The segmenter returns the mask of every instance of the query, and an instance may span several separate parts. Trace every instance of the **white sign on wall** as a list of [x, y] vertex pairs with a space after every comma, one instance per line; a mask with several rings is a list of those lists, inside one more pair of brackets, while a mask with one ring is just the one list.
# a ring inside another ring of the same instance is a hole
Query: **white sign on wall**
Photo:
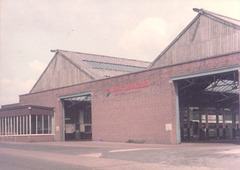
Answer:
[[166, 131], [171, 131], [172, 129], [172, 124], [165, 124]]

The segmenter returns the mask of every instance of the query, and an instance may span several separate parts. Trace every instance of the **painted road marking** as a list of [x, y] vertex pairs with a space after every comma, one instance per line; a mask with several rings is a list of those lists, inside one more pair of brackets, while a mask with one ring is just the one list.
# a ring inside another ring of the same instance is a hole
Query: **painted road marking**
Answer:
[[231, 150], [219, 152], [217, 153], [230, 154], [240, 154], [240, 149], [233, 149]]
[[158, 148], [137, 148], [133, 149], [127, 149], [113, 150], [109, 151], [110, 153], [123, 152], [129, 152], [133, 151], [146, 150], [151, 150], [160, 149]]
[[91, 157], [98, 158], [102, 156], [102, 153], [95, 153], [91, 154], [82, 155], [80, 156], [84, 156]]

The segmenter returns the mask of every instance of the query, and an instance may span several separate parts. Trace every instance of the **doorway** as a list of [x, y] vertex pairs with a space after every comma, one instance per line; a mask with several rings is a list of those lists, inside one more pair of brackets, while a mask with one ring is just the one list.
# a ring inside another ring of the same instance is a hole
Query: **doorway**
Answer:
[[91, 94], [86, 94], [77, 96], [76, 95], [62, 99], [63, 104], [64, 118], [64, 123], [63, 121], [64, 127], [64, 139], [67, 141], [75, 141], [88, 140], [92, 140], [92, 121], [91, 100]]
[[179, 108], [180, 124], [180, 130], [181, 142], [235, 142], [239, 142], [240, 136], [239, 121], [240, 119], [239, 114], [239, 88], [238, 71], [231, 71], [222, 73], [210, 75], [178, 80], [177, 82], [178, 86]]

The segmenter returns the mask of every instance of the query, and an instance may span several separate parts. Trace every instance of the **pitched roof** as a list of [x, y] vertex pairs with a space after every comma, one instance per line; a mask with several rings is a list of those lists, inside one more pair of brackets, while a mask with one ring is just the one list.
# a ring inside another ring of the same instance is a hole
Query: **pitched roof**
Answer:
[[160, 54], [149, 66], [148, 69], [154, 66], [155, 63], [171, 48], [191, 26], [198, 20], [201, 15], [203, 15], [218, 22], [234, 28], [238, 30], [240, 30], [240, 20], [235, 19], [225, 16], [218, 14], [202, 9], [193, 8], [193, 11], [198, 12], [198, 14], [183, 30], [161, 53]]
[[225, 16], [218, 14], [202, 9], [193, 8], [195, 9], [192, 9], [196, 12], [197, 12], [205, 16], [215, 20], [222, 23], [233, 27], [237, 29], [240, 29], [240, 20], [239, 20]]
[[120, 75], [133, 72], [144, 70], [149, 66], [150, 62], [122, 58], [112, 57], [100, 55], [83, 53], [79, 52], [66, 51], [62, 50], [56, 50], [57, 53], [62, 56], [78, 68], [83, 70], [95, 79], [99, 79], [109, 77]]

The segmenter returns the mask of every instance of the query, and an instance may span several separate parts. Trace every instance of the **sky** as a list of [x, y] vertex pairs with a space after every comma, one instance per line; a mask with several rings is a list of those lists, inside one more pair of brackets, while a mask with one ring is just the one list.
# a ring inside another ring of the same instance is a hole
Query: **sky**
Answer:
[[161, 52], [193, 19], [198, 14], [191, 9], [196, 8], [200, 8], [223, 15], [235, 18], [240, 20], [240, 0], [139, 0], [129, 0], [125, 1], [117, 0], [1, 0], [0, 37], [0, 60], [1, 64], [0, 71], [0, 105], [15, 103], [19, 102], [19, 95], [29, 93], [29, 92], [52, 58], [54, 54], [50, 50], [58, 49], [111, 56], [149, 61], [153, 61]]

